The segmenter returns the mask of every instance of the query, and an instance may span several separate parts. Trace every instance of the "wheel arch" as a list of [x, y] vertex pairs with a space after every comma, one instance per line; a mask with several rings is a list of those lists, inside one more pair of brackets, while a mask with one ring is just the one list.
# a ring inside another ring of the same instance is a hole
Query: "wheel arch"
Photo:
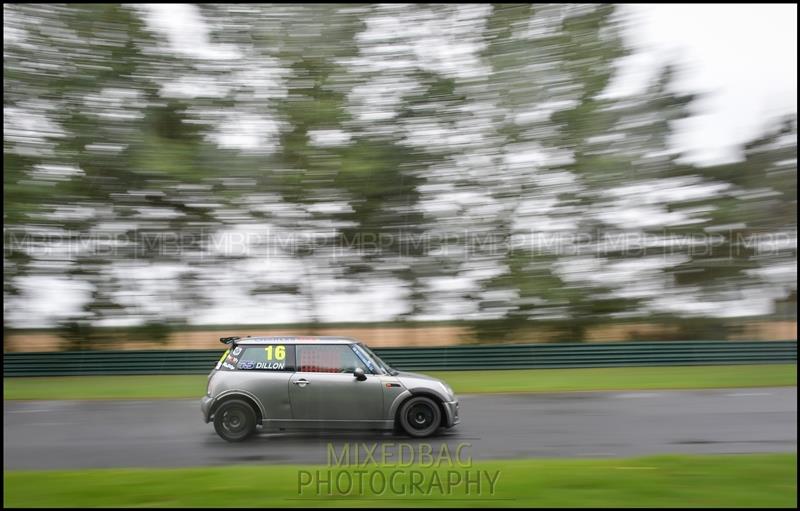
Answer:
[[211, 407], [208, 415], [210, 420], [213, 420], [214, 414], [219, 407], [225, 402], [233, 400], [241, 400], [247, 402], [253, 409], [256, 415], [256, 424], [262, 424], [265, 416], [263, 408], [257, 398], [249, 393], [242, 391], [233, 391], [221, 395], [215, 400]]

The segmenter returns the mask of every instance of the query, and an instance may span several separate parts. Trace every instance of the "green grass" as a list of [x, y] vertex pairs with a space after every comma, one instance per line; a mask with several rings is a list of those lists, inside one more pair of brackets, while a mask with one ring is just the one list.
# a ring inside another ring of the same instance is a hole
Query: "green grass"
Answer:
[[[797, 507], [797, 454], [764, 454], [759, 455], [670, 455], [625, 459], [581, 460], [571, 459], [476, 462], [467, 467], [445, 464], [438, 468], [365, 466], [363, 491], [357, 482], [348, 488], [347, 478], [337, 474], [349, 471], [352, 476], [355, 467], [285, 466], [241, 466], [174, 469], [104, 469], [61, 471], [4, 471], [4, 507], [94, 507], [101, 506], [168, 507], [322, 507], [465, 506], [476, 507]], [[318, 469], [326, 476], [329, 470], [334, 482], [331, 496], [327, 487], [316, 488], [315, 483], [299, 486], [300, 470], [316, 475]], [[465, 470], [474, 480], [478, 471], [486, 471], [496, 478], [493, 495], [484, 475], [480, 489], [473, 484], [468, 495], [464, 486]], [[382, 493], [379, 471], [389, 480], [397, 470], [394, 490], [388, 485]], [[459, 472], [462, 482], [447, 488], [449, 470]], [[411, 472], [419, 472], [417, 489], [410, 489]], [[431, 485], [434, 471], [443, 483], [441, 487]], [[367, 481], [373, 478], [374, 492]], [[341, 477], [339, 491], [334, 484]]]
[[791, 386], [797, 384], [797, 364], [776, 364], [771, 365], [688, 366], [632, 367], [497, 371], [453, 371], [428, 373], [446, 380], [456, 392], [464, 393], [497, 392], [544, 392], [643, 389], [677, 389], [778, 386]]
[[[457, 393], [544, 392], [610, 390], [714, 388], [736, 387], [792, 386], [797, 384], [797, 364], [775, 364], [769, 365], [642, 367], [530, 370], [444, 371], [426, 372], [448, 382]], [[161, 375], [157, 376], [103, 376], [4, 378], [4, 400], [121, 399], [197, 398], [205, 392], [207, 377], [203, 375]]]

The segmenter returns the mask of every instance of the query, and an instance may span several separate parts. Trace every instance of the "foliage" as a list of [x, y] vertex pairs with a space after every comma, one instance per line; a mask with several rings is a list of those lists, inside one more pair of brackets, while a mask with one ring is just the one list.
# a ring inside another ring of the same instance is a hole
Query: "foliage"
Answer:
[[4, 294], [5, 328], [30, 320], [27, 307], [66, 291], [80, 303], [69, 313], [39, 315], [61, 327], [69, 349], [89, 348], [108, 341], [98, 327], [115, 324], [148, 324], [135, 339], [162, 340], [170, 328], [200, 320], [219, 307], [245, 307], [264, 324], [279, 314], [314, 325], [340, 319], [338, 302], [346, 301], [369, 320], [419, 320], [456, 318], [475, 322], [477, 338], [499, 342], [556, 323], [562, 340], [580, 341], [594, 325], [652, 315], [674, 318], [683, 339], [709, 330], [725, 336], [720, 318], [748, 313], [769, 314], [772, 304], [796, 300], [796, 118], [786, 118], [744, 147], [741, 161], [704, 167], [684, 162], [670, 143], [696, 97], [674, 92], [679, 68], [667, 65], [640, 94], [616, 96], [607, 93], [621, 60], [632, 53], [622, 36], [625, 20], [614, 5], [520, 4], [464, 5], [204, 4], [195, 8], [208, 39], [181, 48], [153, 22], [154, 8], [118, 4], [4, 5]]

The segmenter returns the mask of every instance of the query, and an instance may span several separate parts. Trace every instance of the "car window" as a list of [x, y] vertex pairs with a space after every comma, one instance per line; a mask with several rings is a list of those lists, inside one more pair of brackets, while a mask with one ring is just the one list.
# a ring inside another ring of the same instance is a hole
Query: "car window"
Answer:
[[380, 372], [371, 358], [369, 354], [358, 345], [354, 343], [351, 347], [361, 361], [367, 366], [368, 370], [367, 372], [375, 373]]
[[254, 346], [237, 346], [231, 350], [229, 354], [222, 364], [220, 369], [225, 370], [234, 370], [285, 371], [294, 371], [295, 365], [295, 357], [294, 346], [290, 344], [266, 344]]
[[391, 375], [397, 375], [399, 372], [393, 369], [367, 346], [362, 344], [355, 345], [360, 349], [368, 353], [371, 358], [377, 365], [383, 373]]
[[349, 345], [327, 345], [300, 344], [296, 345], [297, 353], [298, 372], [306, 372], [345, 373], [352, 373], [356, 368], [360, 368], [369, 373], [371, 372], [352, 350]]

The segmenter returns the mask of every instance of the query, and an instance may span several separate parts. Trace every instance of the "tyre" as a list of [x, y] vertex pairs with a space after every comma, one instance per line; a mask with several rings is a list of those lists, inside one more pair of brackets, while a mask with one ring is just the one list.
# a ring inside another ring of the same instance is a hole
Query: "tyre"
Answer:
[[413, 437], [426, 437], [431, 435], [440, 428], [442, 416], [441, 411], [437, 403], [428, 397], [418, 396], [410, 399], [401, 406], [399, 413], [399, 422], [401, 427], [404, 432]]
[[220, 437], [229, 442], [240, 442], [248, 438], [255, 432], [256, 426], [256, 414], [250, 405], [244, 401], [240, 400], [230, 400], [222, 403], [217, 409], [214, 414], [214, 426], [217, 433]]

